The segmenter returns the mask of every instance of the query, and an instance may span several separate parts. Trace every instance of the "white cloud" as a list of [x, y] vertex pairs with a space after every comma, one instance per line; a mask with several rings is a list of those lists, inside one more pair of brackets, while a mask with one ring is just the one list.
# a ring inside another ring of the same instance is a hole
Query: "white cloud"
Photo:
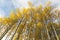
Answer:
[[59, 6], [60, 6], [60, 0], [50, 0], [52, 4], [52, 5]]
[[[46, 5], [45, 4], [48, 0], [42, 0], [44, 1], [40, 0], [12, 0], [13, 4], [15, 7], [16, 8], [24, 7], [28, 7], [28, 1], [30, 1], [36, 6], [38, 6], [40, 4]], [[52, 2], [52, 5], [56, 5], [60, 6], [60, 0], [49, 0], [50, 1]]]
[[32, 2], [34, 5], [38, 4], [39, 0], [38, 1], [36, 0], [12, 0], [13, 4], [15, 7], [15, 8], [19, 8], [23, 7], [28, 8], [29, 6], [28, 5], [28, 1]]
[[16, 8], [24, 7], [28, 7], [28, 1], [30, 0], [12, 0], [13, 4], [15, 7]]
[[60, 3], [60, 0], [49, 0], [53, 3]]
[[5, 16], [5, 12], [1, 9], [0, 10], [0, 18], [3, 18]]
[[28, 5], [28, 1], [32, 2], [34, 5], [34, 6], [38, 6], [39, 4], [46, 5], [44, 4], [48, 1], [44, 0], [12, 0], [12, 2], [16, 9], [17, 8], [26, 7], [26, 8], [30, 7]]

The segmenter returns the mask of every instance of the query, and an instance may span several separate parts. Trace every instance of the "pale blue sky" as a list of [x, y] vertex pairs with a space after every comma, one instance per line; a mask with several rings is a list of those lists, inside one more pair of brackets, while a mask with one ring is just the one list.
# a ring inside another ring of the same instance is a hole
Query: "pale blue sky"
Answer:
[[[1, 12], [0, 13], [0, 15], [5, 16], [3, 15], [8, 16], [10, 11], [10, 10], [14, 9], [14, 7], [12, 3], [12, 1], [8, 0], [0, 0], [0, 11], [3, 11]], [[4, 12], [4, 13], [3, 14], [3, 12]]]
[[[45, 4], [47, 1], [48, 0], [0, 0], [0, 17], [9, 16], [10, 11], [15, 9], [16, 8], [26, 7], [27, 9], [28, 5], [27, 2], [30, 1], [36, 6], [40, 4], [41, 2], [44, 6]], [[60, 1], [58, 0], [50, 0], [52, 3], [52, 5], [59, 5], [60, 7]]]

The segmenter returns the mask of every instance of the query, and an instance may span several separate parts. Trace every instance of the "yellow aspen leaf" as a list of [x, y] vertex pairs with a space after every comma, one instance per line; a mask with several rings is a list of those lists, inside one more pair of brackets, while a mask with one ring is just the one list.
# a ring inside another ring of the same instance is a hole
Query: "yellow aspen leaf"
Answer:
[[17, 18], [13, 10], [12, 10], [10, 14], [10, 19], [14, 19], [13, 20], [17, 19]]
[[2, 18], [0, 18], [0, 22], [2, 22]]
[[37, 27], [41, 27], [42, 25], [41, 21], [40, 23], [39, 21], [37, 24]]
[[42, 16], [45, 16], [46, 14], [43, 10]]
[[16, 15], [19, 17], [17, 18], [22, 18], [22, 15], [19, 9], [16, 9]]
[[46, 4], [46, 6], [49, 6], [51, 3], [49, 0]]
[[32, 2], [29, 1], [28, 4], [31, 8], [33, 6]]
[[34, 18], [36, 18], [40, 15], [37, 13], [36, 13], [34, 14]]

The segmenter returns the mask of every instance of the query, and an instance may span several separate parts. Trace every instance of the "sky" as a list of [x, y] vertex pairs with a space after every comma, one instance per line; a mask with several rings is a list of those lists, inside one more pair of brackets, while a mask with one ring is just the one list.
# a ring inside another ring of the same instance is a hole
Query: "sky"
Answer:
[[44, 4], [48, 1], [51, 1], [52, 2], [52, 6], [53, 5], [60, 7], [60, 0], [0, 0], [0, 17], [8, 16], [6, 17], [8, 17], [11, 10], [15, 10], [17, 8], [21, 8], [25, 7], [28, 8], [28, 1], [32, 2], [35, 6], [38, 6], [39, 4], [46, 5]]

